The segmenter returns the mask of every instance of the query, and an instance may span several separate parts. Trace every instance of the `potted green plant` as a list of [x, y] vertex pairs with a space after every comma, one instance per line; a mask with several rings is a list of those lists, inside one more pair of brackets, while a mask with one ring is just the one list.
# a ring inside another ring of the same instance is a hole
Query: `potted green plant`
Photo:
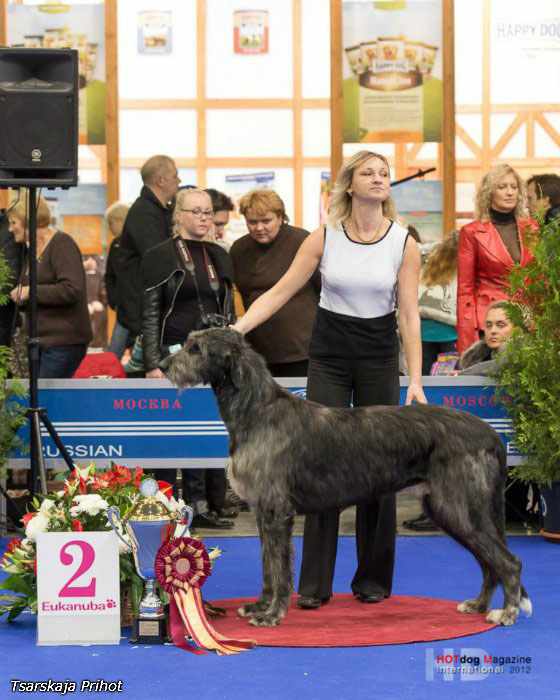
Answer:
[[541, 509], [544, 521], [542, 533], [550, 540], [560, 542], [560, 374], [559, 370], [560, 362], [560, 220], [554, 218], [546, 224], [542, 214], [537, 217], [538, 230], [525, 233], [532, 248], [533, 260], [527, 267], [515, 267], [508, 280], [510, 301], [508, 314], [516, 327], [511, 340], [504, 349], [495, 376], [497, 394], [504, 400], [511, 421], [516, 446], [524, 456], [524, 461], [514, 469], [513, 475], [525, 482], [533, 481], [540, 485], [541, 493]]

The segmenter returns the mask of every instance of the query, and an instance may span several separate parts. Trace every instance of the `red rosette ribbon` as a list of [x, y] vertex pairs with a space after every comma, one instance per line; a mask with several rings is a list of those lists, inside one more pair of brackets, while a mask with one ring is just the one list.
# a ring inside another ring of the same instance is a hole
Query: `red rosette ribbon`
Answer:
[[[214, 650], [219, 655], [235, 654], [255, 646], [256, 642], [252, 640], [236, 640], [226, 638], [214, 629], [207, 618], [200, 589], [211, 573], [210, 559], [203, 543], [192, 538], [185, 537], [172, 539], [163, 544], [158, 551], [155, 562], [155, 572], [160, 585], [170, 596], [170, 623], [172, 639], [176, 646], [196, 654], [204, 654], [205, 650]], [[193, 639], [198, 649], [186, 643], [185, 638], [186, 634]]]

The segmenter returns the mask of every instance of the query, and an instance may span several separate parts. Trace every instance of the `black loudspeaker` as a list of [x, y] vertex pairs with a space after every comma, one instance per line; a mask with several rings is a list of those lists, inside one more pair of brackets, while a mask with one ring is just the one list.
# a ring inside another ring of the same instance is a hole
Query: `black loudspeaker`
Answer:
[[78, 52], [73, 49], [50, 49], [0, 48], [0, 188], [13, 187], [27, 187], [66, 188], [77, 185], [78, 149]]

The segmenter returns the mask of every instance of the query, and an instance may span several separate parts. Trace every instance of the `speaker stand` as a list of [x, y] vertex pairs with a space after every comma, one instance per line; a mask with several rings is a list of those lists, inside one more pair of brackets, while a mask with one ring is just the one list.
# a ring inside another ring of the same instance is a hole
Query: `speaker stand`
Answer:
[[43, 493], [47, 493], [47, 484], [41, 433], [41, 422], [44, 424], [70, 470], [77, 468], [48, 418], [46, 409], [38, 406], [38, 383], [40, 352], [37, 332], [37, 188], [31, 185], [28, 189], [29, 255], [29, 328], [28, 351], [29, 373], [29, 407], [26, 413], [30, 423], [30, 467], [29, 490], [32, 498], [39, 490]]

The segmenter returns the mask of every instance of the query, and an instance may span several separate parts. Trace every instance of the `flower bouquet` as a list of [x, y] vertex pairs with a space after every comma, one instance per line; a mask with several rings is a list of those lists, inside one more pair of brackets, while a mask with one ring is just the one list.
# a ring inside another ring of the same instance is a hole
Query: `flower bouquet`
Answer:
[[[50, 494], [38, 496], [33, 499], [33, 510], [23, 517], [25, 538], [11, 538], [0, 562], [0, 569], [9, 575], [0, 585], [0, 589], [13, 592], [0, 595], [0, 616], [7, 613], [7, 621], [13, 620], [28, 607], [33, 613], [37, 612], [36, 555], [36, 537], [41, 532], [82, 531], [102, 531], [111, 529], [106, 514], [109, 507], [117, 505], [124, 520], [140, 496], [139, 487], [143, 479], [148, 477], [139, 466], [133, 472], [125, 467], [113, 464], [108, 471], [97, 473], [94, 464], [84, 468], [77, 467], [65, 480], [63, 490]], [[132, 606], [136, 614], [145, 584], [137, 572], [132, 554], [119, 539], [120, 582], [122, 586], [130, 585]], [[159, 491], [155, 496], [171, 511], [179, 513], [184, 505], [182, 499], [176, 500], [172, 495], [171, 484], [158, 480]], [[214, 547], [208, 554], [213, 560], [222, 552]], [[162, 590], [159, 595], [164, 603], [168, 602], [168, 595]], [[124, 540], [128, 542], [128, 534], [121, 531]]]

